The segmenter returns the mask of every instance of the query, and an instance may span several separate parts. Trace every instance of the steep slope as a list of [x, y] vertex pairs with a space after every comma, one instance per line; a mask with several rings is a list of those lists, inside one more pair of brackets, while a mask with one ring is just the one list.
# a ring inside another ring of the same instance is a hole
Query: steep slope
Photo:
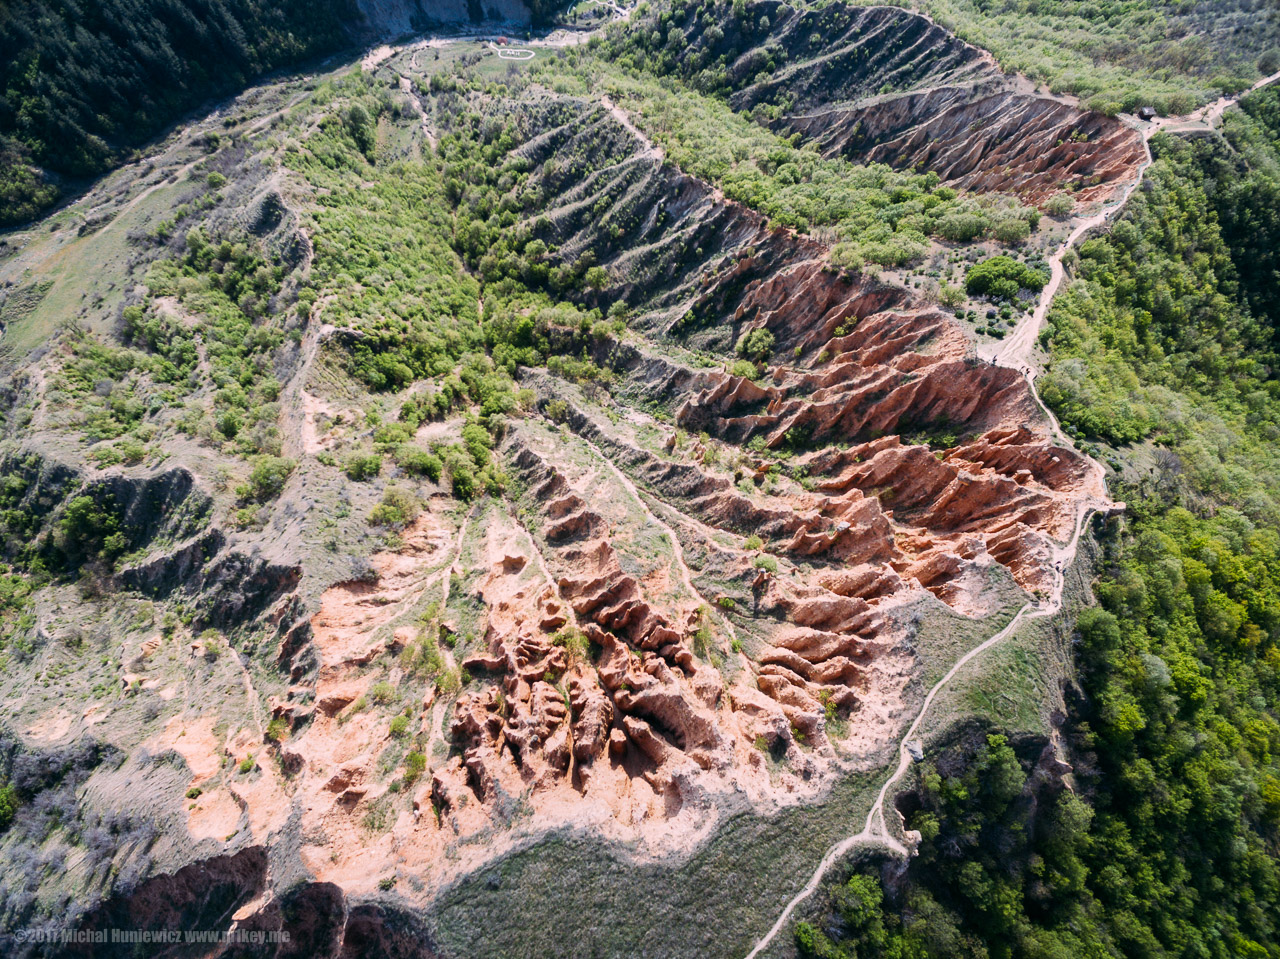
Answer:
[[1121, 122], [1049, 95], [1022, 78], [1004, 75], [989, 55], [957, 39], [924, 16], [891, 7], [851, 7], [834, 3], [817, 10], [803, 10], [778, 2], [758, 2], [739, 7], [721, 3], [713, 20], [698, 17], [688, 5], [652, 26], [659, 28], [648, 42], [642, 33], [633, 42], [698, 85], [723, 91], [736, 109], [751, 111], [779, 131], [798, 132], [827, 154], [888, 163], [896, 168], [934, 170], [946, 181], [967, 189], [1013, 192], [1036, 203], [1067, 187], [1086, 200], [1106, 198], [1143, 158], [1140, 137]]
[[[814, 828], [782, 857], [750, 864], [752, 936], [849, 814], [841, 798], [875, 791], [935, 678], [1061, 582], [1058, 560], [1087, 510], [1107, 503], [1100, 472], [1055, 434], [1022, 374], [978, 359], [969, 328], [913, 280], [841, 264], [830, 232], [798, 233], [671, 162], [645, 103], [651, 87], [621, 84], [604, 48], [567, 54], [534, 76], [474, 43], [390, 46], [355, 70], [252, 90], [225, 116], [195, 124], [147, 165], [105, 181], [62, 218], [6, 247], [3, 350], [11, 369], [3, 520], [14, 589], [3, 610], [14, 745], [10, 766], [61, 766], [50, 739], [99, 742], [115, 765], [73, 762], [84, 788], [63, 800], [57, 777], [24, 777], [20, 820], [2, 848], [17, 863], [46, 828], [72, 869], [17, 868], [3, 884], [7, 925], [54, 924], [50, 902], [77, 901], [69, 921], [162, 923], [176, 912], [240, 929], [289, 930], [315, 954], [473, 954], [447, 930], [433, 925], [457, 891], [568, 834], [591, 849], [584, 873], [616, 859], [624, 873], [670, 859], [688, 868], [747, 822], [769, 849], [813, 811]], [[834, 40], [785, 76], [818, 112], [834, 76], [858, 108], [890, 81], [921, 95], [950, 83], [923, 123], [961, 108], [966, 84], [1003, 84], [979, 54], [904, 10], [758, 6], [749, 15], [793, 46], [820, 25]], [[873, 209], [967, 203], [940, 178], [848, 166]], [[938, 154], [953, 182], [1008, 187], [998, 146], [980, 141], [972, 167]], [[1044, 137], [1088, 119], [1055, 101], [1031, 98]], [[96, 838], [105, 809], [137, 840], [116, 846]], [[758, 81], [704, 102], [721, 117]]]

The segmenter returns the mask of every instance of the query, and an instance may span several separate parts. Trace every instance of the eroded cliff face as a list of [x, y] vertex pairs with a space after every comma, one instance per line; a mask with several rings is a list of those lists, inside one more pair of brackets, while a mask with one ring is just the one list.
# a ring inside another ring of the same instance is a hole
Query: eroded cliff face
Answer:
[[[959, 322], [901, 287], [832, 269], [822, 243], [769, 228], [759, 216], [665, 165], [599, 106], [570, 100], [554, 124], [523, 148], [532, 165], [531, 184], [555, 199], [548, 214], [566, 251], [591, 251], [613, 274], [655, 278], [627, 286], [649, 340], [594, 342], [595, 359], [613, 370], [633, 405], [604, 406], [567, 381], [533, 369], [521, 373], [544, 415], [556, 403], [558, 423], [535, 417], [514, 422], [500, 453], [510, 482], [507, 499], [460, 509], [441, 497], [405, 533], [399, 548], [374, 554], [367, 578], [335, 584], [319, 597], [317, 612], [281, 642], [278, 658], [294, 684], [271, 708], [295, 730], [255, 792], [235, 788], [267, 835], [299, 816], [302, 859], [310, 875], [355, 897], [373, 897], [392, 870], [402, 897], [433, 888], [536, 835], [568, 827], [629, 844], [639, 858], [671, 856], [709, 836], [723, 812], [745, 801], [759, 811], [809, 801], [846, 771], [875, 764], [891, 752], [921, 693], [913, 623], [930, 602], [977, 619], [997, 609], [999, 581], [1042, 596], [1052, 581], [1054, 544], [1068, 540], [1083, 510], [1106, 500], [1100, 475], [1079, 453], [1055, 443], [1021, 373], [977, 359]], [[423, 635], [423, 598], [464, 596], [476, 614], [468, 623], [436, 619], [425, 627], [441, 670], [459, 669], [468, 679], [456, 696], [436, 688], [392, 717], [367, 708], [381, 684], [409, 683]], [[683, 363], [658, 346], [666, 342], [729, 343], [757, 328], [770, 330], [782, 361], [761, 380]], [[774, 487], [767, 458], [749, 455], [730, 466], [724, 450], [793, 448], [792, 462], [810, 483]], [[406, 803], [393, 800], [409, 768], [392, 723], [406, 720], [429, 760]], [[578, 145], [599, 153], [587, 180], [573, 180], [551, 158]], [[643, 402], [662, 399], [674, 413], [669, 425], [642, 412]], [[770, 563], [743, 542], [752, 533], [773, 544]], [[601, 220], [636, 224], [629, 234], [602, 236]], [[371, 834], [365, 817], [388, 808], [385, 829]]]
[[1119, 120], [1079, 108], [1074, 101], [1053, 96], [1023, 78], [1005, 76], [988, 53], [963, 42], [922, 15], [891, 7], [848, 7], [837, 3], [809, 11], [773, 2], [752, 4], [743, 16], [709, 34], [706, 23], [693, 20], [684, 25], [689, 57], [725, 58], [730, 101], [739, 110], [765, 110], [775, 131], [799, 133], [825, 154], [937, 172], [945, 182], [964, 189], [1012, 193], [1037, 204], [1066, 187], [1085, 202], [1108, 198], [1144, 158], [1140, 135]]
[[[582, 307], [620, 303], [631, 311], [627, 335], [549, 331], [611, 374], [608, 392], [540, 366], [517, 371], [528, 398], [493, 453], [508, 479], [502, 494], [463, 504], [434, 484], [411, 524], [352, 559], [343, 540], [377, 502], [377, 486], [345, 483], [319, 460], [342, 452], [340, 424], [362, 422], [370, 397], [330, 361], [362, 334], [311, 321], [278, 356], [284, 451], [301, 462], [268, 517], [247, 526], [203, 447], [182, 441], [170, 452], [192, 468], [114, 468], [98, 479], [70, 457], [15, 466], [51, 523], [72, 491], [83, 487], [133, 532], [108, 586], [158, 606], [108, 610], [66, 588], [37, 611], [55, 639], [76, 614], [110, 623], [92, 652], [128, 671], [93, 680], [124, 684], [135, 705], [46, 708], [29, 737], [87, 730], [157, 758], [93, 776], [82, 803], [126, 803], [146, 782], [179, 837], [85, 924], [206, 922], [244, 930], [291, 930], [295, 946], [276, 955], [433, 955], [436, 946], [424, 914], [450, 884], [553, 834], [589, 835], [650, 863], [686, 855], [738, 814], [767, 816], [819, 800], [839, 780], [890, 761], [925, 692], [921, 618], [979, 630], [989, 615], [1044, 596], [1054, 580], [1054, 550], [1107, 495], [1098, 469], [1057, 439], [1020, 371], [980, 360], [964, 324], [905, 285], [835, 266], [828, 242], [787, 231], [674, 167], [604, 101], [541, 89], [524, 98], [496, 92], [432, 104], [409, 88], [422, 113], [407, 111], [379, 135], [418, 152], [464, 108], [518, 131], [525, 177], [514, 230], [538, 221], [563, 264], [588, 257], [608, 274], [608, 289], [574, 293]], [[784, 105], [774, 123], [826, 152], [933, 170], [965, 190], [1016, 190], [1037, 201], [1070, 180], [1085, 201], [1101, 198], [1141, 162], [1141, 144], [1127, 127], [1013, 85], [982, 55], [923, 18], [890, 8], [799, 10], [765, 3], [774, 22], [764, 44], [788, 51], [790, 65], [767, 78], [730, 39], [691, 34], [691, 44], [729, 61], [734, 106]], [[304, 213], [323, 199], [284, 172], [245, 191], [241, 220], [292, 268], [304, 273], [315, 254]], [[395, 32], [465, 12], [410, 3], [366, 3], [368, 17]], [[775, 344], [767, 370], [734, 370], [734, 343], [760, 330]], [[457, 417], [416, 427], [418, 444], [456, 436]], [[25, 385], [43, 431], [51, 409], [42, 379]], [[109, 897], [111, 884], [92, 872], [84, 888]], [[153, 709], [163, 722], [136, 723], [133, 712]]]
[[777, 123], [780, 129], [799, 132], [818, 143], [825, 155], [841, 155], [886, 163], [897, 168], [919, 168], [937, 171], [946, 182], [965, 189], [1016, 193], [1028, 202], [1041, 203], [1068, 185], [1083, 202], [1109, 198], [1119, 184], [1132, 179], [1134, 169], [1145, 159], [1140, 135], [1119, 121], [1045, 96], [1009, 90], [1004, 82], [997, 81], [966, 88], [938, 88], [883, 98], [875, 101], [791, 116]]

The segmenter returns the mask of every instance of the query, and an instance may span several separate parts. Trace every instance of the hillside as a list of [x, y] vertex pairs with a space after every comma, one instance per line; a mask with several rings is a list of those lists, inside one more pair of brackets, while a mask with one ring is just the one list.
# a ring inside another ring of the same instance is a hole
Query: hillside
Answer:
[[208, 0], [180, 5], [150, 0], [142, 3], [114, 0], [86, 4], [75, 0], [17, 0], [0, 8], [0, 163], [0, 228], [26, 223], [88, 178], [109, 170], [195, 107], [239, 91], [265, 73], [311, 63], [369, 37], [454, 24], [542, 20], [549, 11], [515, 2], [469, 7], [461, 3], [392, 3], [356, 0], [268, 3], [257, 0]]
[[[1165, 34], [1107, 10], [1106, 28], [1184, 64], [1160, 75], [1167, 117], [1147, 120], [1008, 71], [1001, 30], [1053, 10], [965, 13], [996, 39], [984, 50], [922, 14], [894, 7], [674, 0], [631, 8], [530, 9], [554, 27], [523, 41], [440, 24], [513, 23], [527, 8], [450, 9], [395, 2], [308, 11], [249, 3], [154, 9], [121, 38], [110, 6], [9, 9], [5, 29], [31, 51], [6, 67], [12, 157], [82, 181], [56, 212], [0, 237], [0, 694], [0, 925], [28, 955], [116, 954], [51, 940], [60, 930], [201, 929], [259, 936], [252, 953], [283, 956], [826, 956], [1269, 955], [1276, 945], [1278, 579], [1274, 263], [1280, 146], [1276, 93], [1261, 76], [1271, 28], [1219, 10], [1181, 9]], [[1206, 44], [1240, 28], [1220, 84], [1174, 35], [1200, 16]], [[12, 224], [33, 215], [35, 171], [1, 205]]]

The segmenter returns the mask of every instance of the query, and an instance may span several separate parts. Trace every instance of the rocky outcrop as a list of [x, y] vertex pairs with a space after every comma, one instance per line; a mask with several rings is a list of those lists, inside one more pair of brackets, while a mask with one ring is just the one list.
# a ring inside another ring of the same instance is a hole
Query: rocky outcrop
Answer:
[[839, 155], [861, 162], [882, 162], [899, 169], [924, 169], [937, 172], [947, 183], [969, 190], [1017, 194], [1026, 201], [1039, 203], [1068, 186], [1081, 202], [1108, 198], [1118, 184], [1131, 179], [1145, 158], [1140, 135], [1117, 120], [1051, 98], [1013, 92], [996, 84], [988, 93], [971, 89], [944, 88], [880, 99], [866, 104], [832, 107], [789, 117], [777, 123], [780, 130], [799, 133], [816, 144], [824, 155]]
[[[98, 907], [77, 927], [83, 941], [61, 943], [57, 951], [34, 952], [38, 947], [19, 948], [15, 955], [102, 956], [130, 956], [138, 954], [139, 945], [117, 939], [121, 931], [196, 932], [207, 939], [198, 946], [198, 955], [211, 958], [253, 956], [274, 959], [345, 959], [374, 955], [404, 959], [432, 959], [436, 954], [431, 936], [419, 917], [391, 902], [351, 901], [336, 884], [305, 881], [278, 893], [270, 889], [270, 865], [266, 848], [253, 845], [233, 854], [210, 857], [166, 875], [154, 876], [129, 893], [112, 899]], [[185, 939], [164, 954], [192, 954]]]
[[724, 58], [731, 105], [740, 110], [770, 107], [778, 132], [800, 134], [827, 155], [841, 155], [858, 162], [884, 162], [898, 169], [935, 171], [949, 184], [968, 189], [1016, 194], [1036, 204], [1069, 185], [1083, 201], [1108, 197], [1118, 183], [1132, 178], [1144, 157], [1140, 135], [1120, 122], [1049, 95], [1002, 73], [990, 55], [959, 40], [923, 15], [894, 7], [851, 7], [837, 2], [812, 11], [777, 2], [754, 2], [728, 27], [709, 31], [706, 18], [678, 20], [688, 45], [687, 63]]
[[[670, 782], [671, 768], [689, 760], [702, 767], [724, 766], [728, 762], [727, 744], [698, 681], [700, 668], [691, 651], [692, 622], [678, 622], [652, 605], [638, 579], [623, 572], [602, 517], [587, 506], [558, 469], [526, 445], [511, 454], [534, 501], [545, 509], [547, 546], [563, 573], [557, 577], [555, 592], [570, 606], [586, 640], [599, 651], [592, 668], [580, 663], [570, 668], [561, 704], [552, 703], [557, 691], [546, 683], [529, 683], [536, 676], [561, 675], [567, 667], [563, 651], [535, 638], [521, 638], [514, 647], [495, 635], [490, 646], [505, 665], [506, 687], [515, 704], [505, 727], [508, 740], [527, 743], [530, 734], [550, 747], [543, 753], [557, 766], [568, 753], [552, 731], [557, 725], [572, 723], [572, 756], [581, 767], [603, 758], [611, 732], [621, 731], [632, 745], [658, 769], [645, 771], [651, 782]], [[571, 539], [559, 535], [568, 523], [584, 534]], [[522, 663], [533, 660], [532, 672]]]

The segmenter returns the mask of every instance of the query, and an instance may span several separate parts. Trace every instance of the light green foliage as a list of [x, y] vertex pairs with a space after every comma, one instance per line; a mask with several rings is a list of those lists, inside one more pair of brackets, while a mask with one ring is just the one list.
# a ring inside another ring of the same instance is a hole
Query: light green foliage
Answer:
[[423, 476], [434, 482], [439, 480], [443, 467], [442, 461], [430, 451], [417, 446], [405, 445], [397, 452], [397, 461], [399, 466], [411, 475]]
[[289, 735], [289, 728], [288, 721], [283, 717], [275, 717], [268, 723], [265, 735], [268, 740], [278, 743], [283, 741]]
[[1049, 199], [1045, 206], [1046, 212], [1052, 216], [1061, 217], [1068, 215], [1074, 210], [1075, 204], [1071, 197], [1064, 193], [1058, 193]]
[[10, 782], [0, 788], [0, 834], [6, 831], [12, 822], [20, 805], [20, 799], [14, 786]]
[[314, 212], [315, 255], [310, 282], [326, 323], [359, 329], [362, 334], [350, 347], [352, 373], [375, 390], [401, 388], [416, 379], [449, 374], [463, 353], [477, 345], [479, 284], [460, 264], [451, 247], [452, 223], [436, 164], [403, 162], [385, 168], [371, 166], [364, 145], [352, 136], [354, 130], [363, 140], [366, 123], [386, 107], [371, 79], [356, 74], [334, 84], [332, 95], [351, 101], [343, 118], [328, 120], [297, 149], [288, 153], [284, 161], [324, 193], [320, 208]]
[[382, 464], [382, 457], [377, 454], [353, 454], [344, 461], [343, 469], [348, 478], [357, 481], [365, 481], [377, 476], [381, 472]]
[[286, 458], [264, 455], [255, 458], [253, 468], [246, 483], [238, 487], [236, 491], [241, 500], [263, 502], [274, 498], [279, 495], [296, 466], [295, 461]]
[[101, 505], [90, 495], [80, 495], [69, 501], [54, 529], [47, 557], [59, 562], [65, 567], [73, 568], [82, 563], [100, 559], [110, 564], [126, 549], [126, 539], [115, 512], [107, 506]]
[[764, 327], [745, 332], [739, 337], [735, 349], [738, 354], [746, 358], [757, 361], [766, 361], [773, 352], [775, 340], [773, 333]]
[[590, 644], [585, 635], [575, 627], [566, 626], [560, 629], [552, 638], [553, 645], [560, 646], [566, 650], [566, 658], [570, 667], [585, 661], [588, 657], [590, 650]]
[[965, 289], [971, 296], [986, 295], [994, 299], [1013, 300], [1022, 289], [1037, 292], [1046, 284], [1047, 278], [1044, 273], [1007, 255], [998, 255], [984, 260], [968, 268], [966, 274]]
[[421, 502], [411, 491], [395, 486], [390, 486], [385, 490], [381, 500], [370, 513], [369, 522], [374, 525], [402, 528], [414, 521], [421, 511]]
[[[209, 417], [182, 421], [182, 427], [212, 442], [230, 442], [239, 454], [279, 456], [281, 443], [277, 423], [280, 386], [272, 371], [272, 355], [285, 339], [279, 314], [271, 312], [285, 273], [282, 266], [272, 266], [250, 242], [212, 241], [196, 228], [185, 237], [186, 254], [176, 260], [163, 260], [153, 265], [146, 278], [153, 311], [126, 315], [126, 329], [134, 342], [159, 355], [153, 363], [157, 378], [179, 383], [189, 390], [206, 382], [213, 387], [212, 404], [200, 412]], [[155, 311], [154, 297], [173, 296], [195, 319], [195, 329], [201, 333], [208, 365], [202, 374], [190, 330]]]
[[417, 781], [426, 769], [426, 757], [422, 752], [412, 751], [405, 756], [405, 767], [406, 771], [404, 777], [406, 784], [411, 784]]
[[919, 8], [969, 42], [993, 52], [1005, 69], [1020, 72], [1058, 92], [1076, 94], [1091, 108], [1110, 113], [1135, 111], [1141, 105], [1154, 105], [1161, 113], [1180, 114], [1223, 91], [1236, 92], [1260, 75], [1259, 59], [1270, 65], [1273, 50], [1280, 46], [1280, 32], [1264, 15], [1265, 4], [1254, 0], [1232, 5], [1203, 1], [1178, 3], [1167, 0], [1127, 0], [1106, 4], [1077, 3], [1072, 0], [1044, 0], [1035, 4], [988, 3], [983, 0], [924, 0]]

